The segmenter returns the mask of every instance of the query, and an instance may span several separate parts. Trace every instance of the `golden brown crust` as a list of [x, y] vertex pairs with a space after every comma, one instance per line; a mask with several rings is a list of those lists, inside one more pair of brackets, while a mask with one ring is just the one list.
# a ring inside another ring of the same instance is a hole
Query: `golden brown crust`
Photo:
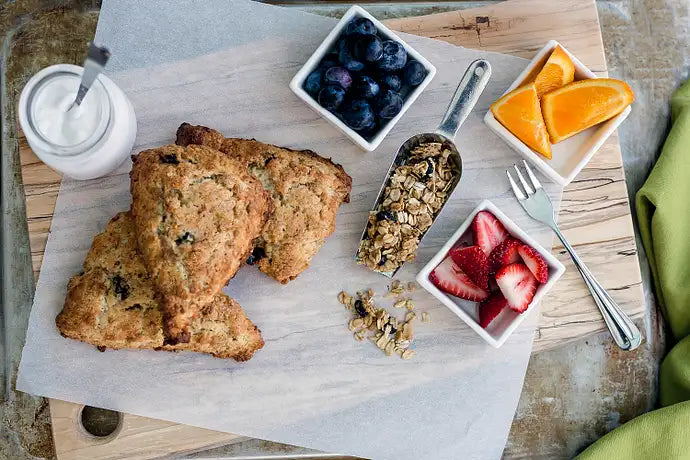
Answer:
[[134, 157], [131, 175], [132, 207], [139, 250], [163, 301], [166, 335], [173, 340], [185, 340], [187, 329], [202, 306], [206, 305], [237, 271], [250, 252], [266, 221], [270, 205], [268, 195], [257, 180], [248, 173], [244, 164], [208, 147], [195, 145], [187, 147], [170, 145], [145, 151]]
[[297, 151], [262, 143], [255, 140], [224, 138], [220, 132], [204, 127], [184, 123], [178, 128], [176, 143], [180, 145], [200, 144], [216, 148], [231, 157], [242, 161], [253, 176], [260, 180], [264, 187], [271, 195], [273, 210], [257, 244], [264, 251], [257, 263], [260, 270], [282, 283], [287, 283], [308, 267], [312, 258], [324, 244], [325, 240], [335, 229], [336, 212], [341, 204], [349, 201], [352, 179], [341, 166], [308, 150]]
[[116, 349], [133, 348], [194, 351], [208, 353], [221, 358], [232, 358], [239, 361], [246, 361], [264, 344], [259, 330], [246, 316], [240, 306], [232, 299], [221, 293], [214, 296], [211, 302], [204, 306], [189, 327], [189, 343], [166, 344], [163, 328], [163, 319], [153, 284], [137, 251], [133, 221], [130, 213], [120, 213], [111, 220], [104, 232], [96, 236], [84, 264], [84, 273], [73, 277], [69, 282], [68, 291], [63, 309], [56, 319], [56, 325], [63, 336], [90, 343], [96, 346]]

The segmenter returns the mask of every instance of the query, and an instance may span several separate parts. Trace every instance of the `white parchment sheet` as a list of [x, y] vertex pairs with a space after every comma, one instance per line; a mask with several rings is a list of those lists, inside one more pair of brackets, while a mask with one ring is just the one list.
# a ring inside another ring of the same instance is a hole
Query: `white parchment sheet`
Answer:
[[[416, 356], [410, 361], [385, 356], [371, 342], [356, 343], [346, 326], [350, 315], [335, 299], [341, 289], [353, 292], [368, 287], [383, 294], [389, 280], [353, 263], [353, 256], [369, 211], [399, 144], [410, 135], [435, 129], [467, 65], [476, 58], [488, 58], [493, 68], [491, 83], [456, 138], [464, 163], [463, 177], [450, 202], [422, 243], [417, 262], [406, 266], [397, 278], [409, 281], [481, 200], [487, 197], [546, 247], [552, 243], [548, 230], [528, 218], [511, 195], [504, 171], [519, 158], [481, 123], [485, 111], [527, 64], [524, 59], [456, 47], [442, 42], [406, 35], [402, 36], [437, 67], [438, 75], [374, 153], [364, 153], [289, 92], [288, 82], [332, 27], [335, 21], [287, 9], [248, 2], [134, 1], [103, 1], [96, 39], [110, 46], [113, 56], [109, 74], [129, 95], [139, 119], [135, 152], [174, 141], [175, 128], [183, 121], [215, 127], [229, 136], [247, 137], [295, 148], [310, 148], [342, 164], [353, 179], [352, 202], [340, 208], [336, 231], [300, 278], [283, 287], [251, 267], [244, 267], [226, 288], [263, 332], [266, 345], [250, 362], [241, 364], [198, 354], [128, 350], [100, 352], [86, 344], [60, 337], [53, 320], [62, 307], [68, 279], [79, 271], [91, 241], [115, 213], [129, 208], [129, 162], [107, 178], [84, 182], [63, 180], [39, 279], [16, 388], [34, 394], [327, 451], [379, 459], [500, 458], [522, 387], [537, 315], [532, 315], [500, 350], [491, 349], [460, 320], [425, 292], [416, 291], [417, 310], [430, 312], [431, 322], [416, 324]], [[550, 195], [558, 205], [560, 190], [551, 184]]]

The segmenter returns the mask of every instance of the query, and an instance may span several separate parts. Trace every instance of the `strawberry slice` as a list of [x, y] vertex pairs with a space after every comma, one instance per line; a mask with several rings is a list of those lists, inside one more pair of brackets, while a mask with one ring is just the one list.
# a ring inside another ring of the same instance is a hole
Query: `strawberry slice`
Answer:
[[513, 263], [520, 262], [521, 260], [518, 250], [522, 243], [522, 242], [515, 238], [508, 236], [505, 240], [494, 248], [490, 254], [488, 260], [490, 273], [495, 273], [502, 267]]
[[479, 306], [479, 323], [482, 328], [486, 328], [491, 322], [507, 305], [507, 301], [501, 292], [494, 292], [483, 302]]
[[548, 280], [548, 266], [544, 258], [533, 248], [523, 243], [518, 249], [519, 255], [536, 279], [541, 283], [546, 283]]
[[521, 313], [525, 311], [532, 300], [535, 294], [538, 284], [538, 282], [527, 266], [522, 263], [514, 263], [503, 267], [496, 273], [496, 280], [500, 290], [505, 297], [510, 308], [515, 311]]
[[489, 211], [480, 211], [474, 218], [471, 225], [473, 233], [474, 243], [482, 248], [487, 256], [491, 254], [492, 250], [499, 244], [505, 240], [509, 235], [500, 221]]
[[488, 289], [489, 275], [489, 269], [488, 258], [480, 246], [469, 246], [467, 247], [456, 247], [450, 250], [449, 255], [453, 261], [470, 279], [476, 285], [484, 289]]
[[444, 261], [435, 268], [429, 275], [429, 280], [438, 288], [448, 294], [468, 300], [473, 301], [484, 301], [489, 295], [488, 291], [475, 285], [470, 279], [453, 261], [450, 257], [446, 257]]

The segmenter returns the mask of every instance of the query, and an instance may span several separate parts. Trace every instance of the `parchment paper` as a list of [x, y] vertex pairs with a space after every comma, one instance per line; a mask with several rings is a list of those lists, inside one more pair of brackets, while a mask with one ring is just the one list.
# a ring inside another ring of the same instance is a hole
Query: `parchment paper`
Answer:
[[[510, 193], [504, 172], [518, 157], [481, 123], [487, 108], [522, 70], [526, 60], [498, 54], [474, 51], [406, 34], [402, 37], [432, 62], [439, 70], [434, 80], [375, 152], [365, 154], [300, 101], [288, 89], [289, 80], [330, 30], [335, 21], [291, 10], [247, 2], [166, 2], [104, 1], [96, 39], [112, 47], [111, 77], [127, 92], [138, 116], [138, 133], [134, 152], [174, 141], [175, 130], [182, 121], [215, 127], [229, 136], [249, 137], [294, 148], [310, 148], [341, 163], [353, 178], [352, 202], [340, 208], [336, 231], [303, 274], [285, 287], [250, 267], [243, 268], [224, 291], [238, 300], [263, 333], [266, 345], [250, 362], [241, 364], [198, 354], [129, 350], [98, 352], [94, 347], [60, 337], [53, 320], [61, 308], [69, 278], [79, 271], [92, 239], [115, 213], [129, 208], [129, 161], [109, 177], [87, 182], [63, 180], [39, 279], [16, 388], [38, 395], [93, 405], [130, 413], [328, 451], [380, 459], [500, 458], [521, 390], [537, 316], [533, 313], [499, 351], [488, 346], [458, 318], [424, 292], [416, 292], [417, 310], [430, 312], [431, 323], [417, 323], [415, 357], [409, 361], [384, 356], [373, 344], [356, 342], [347, 328], [348, 314], [335, 298], [342, 288], [352, 292], [368, 287], [383, 294], [389, 280], [353, 263], [353, 256], [368, 214], [398, 145], [412, 134], [435, 129], [468, 63], [482, 56], [494, 67], [491, 83], [456, 138], [465, 164], [463, 177], [451, 200], [422, 243], [416, 263], [407, 264], [397, 278], [410, 281], [481, 199], [488, 198], [545, 246], [550, 248], [551, 234], [526, 216]], [[561, 189], [548, 184], [551, 197], [558, 205]]]

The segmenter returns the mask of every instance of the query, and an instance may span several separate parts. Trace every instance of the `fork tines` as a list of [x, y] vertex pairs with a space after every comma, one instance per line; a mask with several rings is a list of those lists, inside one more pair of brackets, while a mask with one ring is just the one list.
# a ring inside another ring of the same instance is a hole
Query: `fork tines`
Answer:
[[523, 189], [518, 186], [510, 172], [510, 170], [505, 170], [515, 195], [521, 201], [526, 199], [538, 190], [542, 188], [542, 186], [524, 159], [523, 164], [529, 178], [531, 185], [526, 181], [519, 168], [514, 163], [513, 167], [521, 184], [524, 189], [524, 194]]

